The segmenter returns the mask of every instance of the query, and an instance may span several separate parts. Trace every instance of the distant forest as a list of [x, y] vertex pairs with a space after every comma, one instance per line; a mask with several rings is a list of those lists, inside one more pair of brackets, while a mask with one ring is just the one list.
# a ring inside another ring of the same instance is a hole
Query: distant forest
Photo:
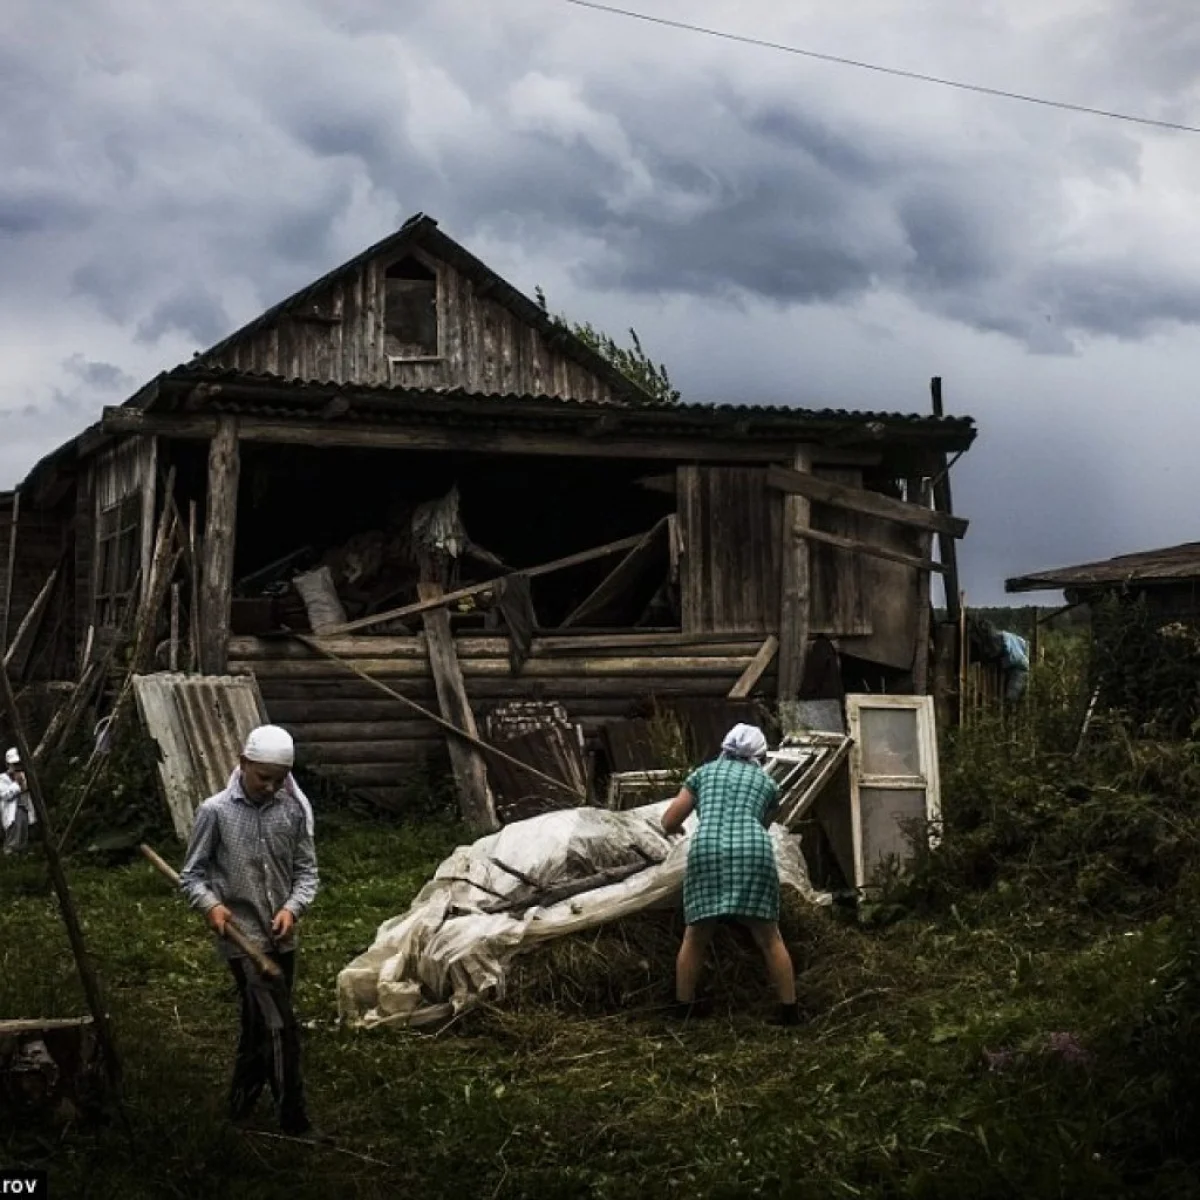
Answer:
[[[1000, 629], [1009, 631], [1028, 637], [1032, 630], [1035, 617], [1040, 616], [1044, 621], [1046, 616], [1055, 611], [1053, 607], [1028, 605], [1017, 607], [968, 607], [969, 614], [980, 617]], [[1086, 627], [1090, 621], [1090, 612], [1087, 605], [1081, 605], [1065, 612], [1054, 620], [1053, 627], [1060, 629]], [[947, 614], [945, 608], [935, 608], [935, 619], [941, 621], [946, 619]]]

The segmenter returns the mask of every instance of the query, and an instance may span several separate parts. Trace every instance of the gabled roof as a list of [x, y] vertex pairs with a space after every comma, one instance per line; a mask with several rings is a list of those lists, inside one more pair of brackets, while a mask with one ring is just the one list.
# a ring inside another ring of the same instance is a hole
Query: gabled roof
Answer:
[[1038, 572], [1006, 580], [1005, 589], [1009, 593], [1070, 588], [1094, 588], [1196, 579], [1200, 579], [1200, 542], [1190, 542], [1171, 547], [1134, 553], [1099, 561]]
[[553, 342], [555, 350], [605, 381], [620, 399], [632, 404], [655, 403], [652, 397], [546, 311], [439, 229], [436, 219], [418, 213], [406, 221], [401, 228], [267, 310], [192, 360], [194, 365], [213, 365], [226, 351], [245, 338], [267, 328], [288, 312], [302, 307], [309, 300], [376, 257], [397, 255], [415, 247], [446, 263], [475, 283], [477, 290]]

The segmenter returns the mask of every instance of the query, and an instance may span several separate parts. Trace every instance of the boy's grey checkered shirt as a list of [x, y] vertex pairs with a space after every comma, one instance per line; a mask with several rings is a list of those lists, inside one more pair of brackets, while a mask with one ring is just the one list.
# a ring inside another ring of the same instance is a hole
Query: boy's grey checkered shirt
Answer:
[[[289, 951], [294, 948], [295, 933], [276, 942], [270, 932], [272, 918], [282, 907], [301, 917], [316, 897], [319, 879], [313, 838], [308, 831], [305, 809], [286, 787], [261, 805], [250, 801], [243, 792], [240, 772], [230, 788], [204, 801], [196, 812], [185, 864], [181, 873], [181, 886], [191, 906], [205, 912], [223, 903], [252, 942], [265, 950]], [[227, 939], [220, 938], [217, 947], [224, 958], [241, 954]]]

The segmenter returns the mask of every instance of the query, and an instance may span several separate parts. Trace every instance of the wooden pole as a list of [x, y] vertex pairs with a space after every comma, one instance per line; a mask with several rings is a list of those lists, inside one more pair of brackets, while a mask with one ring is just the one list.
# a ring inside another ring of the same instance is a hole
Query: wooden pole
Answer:
[[195, 502], [190, 500], [188, 519], [188, 540], [190, 549], [189, 638], [189, 647], [188, 670], [193, 671], [198, 670], [200, 637], [200, 618], [199, 613], [200, 597], [199, 574], [199, 550], [197, 536], [197, 511]]
[[99, 980], [89, 957], [81, 926], [61, 860], [55, 847], [50, 820], [40, 782], [38, 766], [34, 763], [6, 669], [0, 669], [0, 696], [9, 715], [36, 816], [42, 827], [43, 850], [89, 1010], [92, 1015], [105, 1062], [108, 1079], [115, 1089], [120, 1089], [121, 1067]]
[[[425, 613], [423, 617], [429, 662], [442, 715], [452, 724], [478, 741], [478, 732], [455, 649], [449, 614], [444, 606]], [[461, 815], [466, 826], [477, 832], [494, 832], [498, 827], [494, 803], [488, 784], [486, 763], [475, 746], [451, 736], [448, 747], [459, 798]], [[443, 590], [438, 583], [423, 581], [417, 585], [420, 600], [433, 600], [441, 597]]]
[[[955, 539], [945, 534], [939, 534], [939, 557], [945, 567], [944, 586], [948, 620], [957, 623], [959, 616], [959, 579], [957, 565], [957, 549]], [[953, 509], [950, 478], [942, 455], [943, 469], [935, 479], [933, 494], [934, 507], [945, 515], [953, 515]], [[940, 418], [944, 415], [941, 377], [933, 377], [931, 384], [932, 409], [934, 416]]]
[[[280, 968], [254, 945], [235, 921], [231, 919], [226, 922], [224, 936], [247, 955], [252, 960], [259, 971], [271, 978], [277, 978], [281, 973]], [[138, 849], [146, 859], [167, 879], [178, 889], [181, 884], [181, 879], [178, 873], [150, 847], [142, 843]]]
[[20, 490], [13, 492], [13, 508], [10, 529], [5, 581], [4, 608], [0, 618], [0, 651], [6, 651], [8, 646], [7, 639], [10, 615], [13, 604], [12, 596], [15, 573], [15, 556], [18, 528], [20, 501]]
[[180, 612], [180, 584], [176, 582], [171, 584], [170, 621], [169, 661], [169, 670], [173, 673], [179, 670]]
[[[802, 683], [810, 620], [810, 558], [808, 541], [796, 531], [807, 529], [810, 524], [811, 505], [808, 498], [799, 494], [784, 494], [783, 499], [783, 541], [781, 551], [781, 590], [779, 610], [779, 633], [777, 698], [781, 701], [794, 701], [798, 695]], [[792, 468], [803, 475], [811, 472], [811, 450], [806, 446], [797, 446], [794, 452]]]
[[220, 417], [215, 435], [210, 444], [208, 467], [208, 492], [204, 536], [203, 571], [201, 580], [200, 669], [203, 674], [220, 675], [226, 674], [237, 511], [237, 495], [240, 471], [237, 422], [234, 417]]
[[[918, 569], [917, 580], [917, 630], [915, 639], [912, 684], [914, 694], [923, 695], [929, 691], [930, 632], [932, 619], [931, 584], [931, 571]], [[932, 487], [929, 480], [910, 480], [910, 485], [919, 496], [923, 506], [929, 507], [932, 501]], [[931, 547], [932, 534], [921, 534], [921, 557], [928, 559]]]
[[960, 727], [964, 724], [966, 713], [966, 697], [968, 674], [968, 655], [967, 632], [966, 601], [965, 593], [959, 593], [957, 597], [958, 619], [959, 683], [959, 697], [958, 706]]

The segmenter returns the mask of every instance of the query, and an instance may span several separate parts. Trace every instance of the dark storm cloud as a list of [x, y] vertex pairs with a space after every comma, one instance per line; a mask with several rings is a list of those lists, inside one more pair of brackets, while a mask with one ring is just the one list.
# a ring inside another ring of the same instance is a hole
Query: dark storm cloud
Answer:
[[171, 331], [185, 333], [195, 340], [198, 350], [218, 341], [229, 328], [230, 322], [219, 300], [206, 290], [198, 288], [178, 292], [156, 305], [152, 311], [138, 326], [135, 336], [139, 342], [155, 342]]

